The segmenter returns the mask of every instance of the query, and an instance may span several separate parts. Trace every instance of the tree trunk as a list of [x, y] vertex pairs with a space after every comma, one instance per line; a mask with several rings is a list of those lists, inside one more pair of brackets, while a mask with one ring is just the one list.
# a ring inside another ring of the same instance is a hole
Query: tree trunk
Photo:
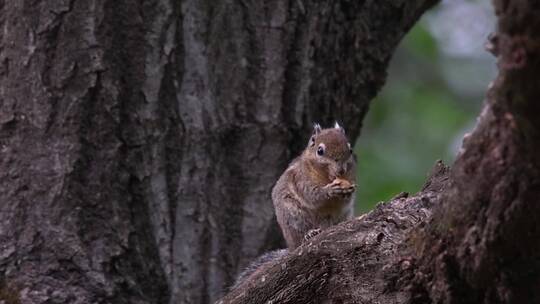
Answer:
[[54, 0], [48, 1], [0, 1], [1, 44], [0, 55], [0, 246], [0, 298], [13, 303], [211, 303], [232, 283], [236, 273], [259, 253], [282, 245], [269, 197], [271, 187], [292, 156], [304, 146], [312, 122], [331, 123], [335, 118], [345, 124], [352, 139], [357, 136], [369, 102], [384, 82], [387, 63], [399, 40], [434, 0], [394, 1], [201, 1]]
[[490, 41], [489, 49], [497, 56], [500, 73], [490, 89], [476, 128], [464, 141], [461, 153], [450, 171], [439, 163], [423, 190], [411, 198], [399, 197], [386, 204], [379, 205], [374, 211], [365, 216], [327, 230], [285, 257], [262, 266], [241, 285], [224, 297], [221, 303], [310, 303], [315, 299], [321, 303], [540, 303], [540, 206], [540, 119], [540, 36], [537, 31], [540, 26], [540, 8], [534, 0], [513, 1], [495, 0], [494, 4], [499, 21], [497, 31]]

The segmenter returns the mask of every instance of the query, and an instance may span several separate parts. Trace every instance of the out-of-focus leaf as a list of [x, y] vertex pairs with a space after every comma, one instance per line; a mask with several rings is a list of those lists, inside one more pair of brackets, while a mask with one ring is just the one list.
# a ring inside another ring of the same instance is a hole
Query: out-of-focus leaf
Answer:
[[408, 34], [406, 39], [403, 43], [403, 47], [407, 49], [416, 55], [423, 56], [430, 59], [434, 59], [438, 57], [439, 53], [437, 42], [432, 35], [427, 29], [425, 24], [423, 22], [419, 22], [416, 26], [414, 26]]
[[[490, 71], [490, 60], [479, 60], [479, 56], [467, 58], [455, 58], [442, 51], [440, 44], [444, 42], [433, 38], [432, 23], [424, 20], [416, 24], [406, 37], [394, 56], [389, 71], [389, 77], [386, 85], [373, 103], [365, 121], [361, 136], [357, 142], [355, 149], [359, 159], [357, 177], [357, 210], [362, 213], [368, 211], [379, 201], [386, 201], [402, 191], [413, 193], [417, 192], [425, 181], [427, 174], [439, 158], [449, 164], [453, 162], [456, 148], [465, 129], [474, 126], [474, 117], [479, 110], [489, 75], [484, 78], [478, 76]], [[456, 85], [463, 82], [475, 87], [483, 87], [475, 90]], [[450, 5], [440, 5], [438, 9], [455, 9], [453, 1]], [[475, 65], [473, 71], [461, 67]], [[460, 33], [467, 32], [459, 28]]]

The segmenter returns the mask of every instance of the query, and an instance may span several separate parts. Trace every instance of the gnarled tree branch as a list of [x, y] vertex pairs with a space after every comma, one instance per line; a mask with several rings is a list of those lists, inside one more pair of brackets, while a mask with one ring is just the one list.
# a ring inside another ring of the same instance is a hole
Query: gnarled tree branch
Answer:
[[439, 162], [434, 168], [431, 176], [421, 192], [411, 198], [406, 194], [400, 195], [388, 203], [380, 204], [372, 212], [358, 218], [327, 229], [283, 258], [265, 264], [225, 297], [219, 303], [323, 303], [330, 300], [340, 303], [400, 303], [400, 295], [386, 292], [397, 284], [395, 275], [410, 266], [410, 262], [405, 260], [396, 268], [401, 248], [408, 239], [411, 229], [423, 224], [431, 215], [432, 206], [438, 202], [447, 181], [448, 168]]

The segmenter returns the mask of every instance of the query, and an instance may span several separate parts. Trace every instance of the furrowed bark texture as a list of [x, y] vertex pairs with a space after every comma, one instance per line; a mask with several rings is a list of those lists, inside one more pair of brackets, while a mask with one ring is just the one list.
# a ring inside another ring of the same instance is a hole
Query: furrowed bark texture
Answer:
[[475, 129], [465, 140], [459, 156], [450, 172], [439, 164], [423, 190], [412, 198], [396, 199], [378, 208], [366, 216], [330, 229], [282, 259], [264, 265], [241, 285], [223, 298], [222, 303], [311, 303], [315, 299], [321, 303], [540, 303], [540, 207], [539, 202], [540, 190], [540, 75], [540, 6], [534, 1], [496, 1], [494, 3], [498, 21], [498, 28], [488, 47], [498, 58], [499, 75], [490, 87], [485, 104]]
[[397, 1], [204, 1], [53, 0], [47, 1], [0, 1], [0, 216], [1, 272], [0, 293], [23, 303], [210, 303], [217, 299], [239, 270], [261, 252], [281, 245], [270, 201], [270, 189], [290, 159], [303, 147], [313, 121], [330, 124], [335, 118], [346, 125], [350, 138], [356, 138], [370, 101], [384, 82], [386, 65], [400, 38], [435, 0]]
[[430, 225], [416, 237], [422, 239], [414, 253], [419, 258], [417, 274], [411, 286], [418, 287], [418, 303], [423, 303], [426, 297], [437, 303], [536, 303], [540, 302], [540, 219], [540, 103], [540, 33], [540, 7], [536, 1], [494, 1], [495, 11], [499, 20], [497, 32], [492, 38], [490, 48], [498, 58], [499, 75], [488, 92], [486, 101], [475, 130], [464, 142], [461, 154], [454, 166], [449, 187]]

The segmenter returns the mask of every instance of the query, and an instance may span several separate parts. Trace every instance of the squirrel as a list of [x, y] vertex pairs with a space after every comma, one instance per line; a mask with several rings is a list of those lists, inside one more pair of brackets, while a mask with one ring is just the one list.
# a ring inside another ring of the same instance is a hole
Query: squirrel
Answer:
[[272, 190], [272, 198], [277, 220], [287, 244], [288, 249], [281, 249], [265, 253], [249, 265], [237, 278], [232, 288], [236, 288], [248, 277], [264, 264], [284, 256], [289, 252], [324, 229], [353, 217], [355, 182], [355, 168], [356, 160], [343, 128], [337, 122], [333, 128], [323, 129], [319, 124], [315, 124], [313, 132], [307, 146], [300, 156], [293, 160], [278, 180]]
[[309, 239], [321, 230], [351, 218], [353, 215], [355, 183], [355, 166], [356, 160], [343, 128], [337, 122], [333, 128], [322, 129], [319, 124], [315, 124], [313, 133], [306, 148], [300, 156], [294, 159], [276, 183], [272, 191], [272, 199], [277, 219], [288, 247], [290, 251], [299, 246], [305, 239]]

